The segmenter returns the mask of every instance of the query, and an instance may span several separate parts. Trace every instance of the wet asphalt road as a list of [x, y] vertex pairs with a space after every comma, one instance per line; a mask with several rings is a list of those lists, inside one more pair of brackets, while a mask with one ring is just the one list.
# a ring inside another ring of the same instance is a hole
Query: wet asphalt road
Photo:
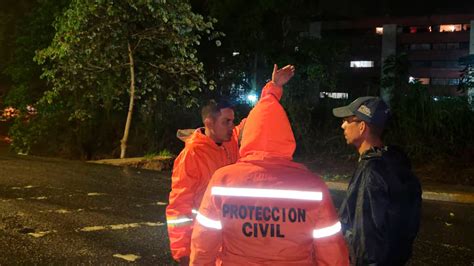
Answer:
[[[0, 265], [59, 265], [96, 264], [121, 265], [129, 264], [150, 265], [173, 265], [168, 249], [168, 243], [165, 222], [165, 209], [170, 185], [169, 172], [162, 173], [151, 171], [92, 164], [82, 162], [29, 156], [0, 155]], [[426, 201], [423, 206], [423, 218], [421, 230], [414, 249], [414, 255], [411, 265], [473, 265], [474, 213], [474, 205], [469, 205], [433, 202]], [[335, 191], [334, 196], [336, 206], [340, 203], [343, 193]]]

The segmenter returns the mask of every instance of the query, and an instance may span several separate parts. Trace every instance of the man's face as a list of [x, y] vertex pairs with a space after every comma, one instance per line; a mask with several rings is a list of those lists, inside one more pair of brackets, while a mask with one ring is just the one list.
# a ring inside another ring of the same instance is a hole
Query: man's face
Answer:
[[353, 145], [357, 147], [362, 143], [362, 131], [360, 126], [360, 123], [364, 123], [355, 116], [352, 116], [344, 118], [343, 119], [341, 127], [344, 131], [344, 135], [347, 144]]
[[230, 108], [224, 108], [220, 110], [220, 114], [214, 119], [210, 119], [209, 128], [211, 134], [210, 136], [216, 143], [220, 143], [225, 142], [230, 140], [232, 136], [234, 127], [234, 111]]

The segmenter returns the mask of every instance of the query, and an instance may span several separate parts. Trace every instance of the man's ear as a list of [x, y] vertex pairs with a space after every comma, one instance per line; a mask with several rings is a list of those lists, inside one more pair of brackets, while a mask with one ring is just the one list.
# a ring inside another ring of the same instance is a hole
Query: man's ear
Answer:
[[208, 118], [205, 118], [204, 122], [204, 126], [207, 128], [212, 128], [214, 124], [214, 122], [212, 118], [210, 117], [206, 117]]
[[358, 125], [359, 126], [359, 130], [361, 135], [368, 129], [368, 127], [365, 121], [361, 121]]

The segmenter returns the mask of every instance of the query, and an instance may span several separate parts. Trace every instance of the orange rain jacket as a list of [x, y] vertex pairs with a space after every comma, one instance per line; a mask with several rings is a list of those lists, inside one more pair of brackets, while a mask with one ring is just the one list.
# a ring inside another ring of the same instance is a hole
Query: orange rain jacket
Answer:
[[[185, 142], [185, 147], [175, 160], [172, 173], [172, 190], [169, 196], [169, 203], [166, 210], [168, 232], [171, 252], [174, 259], [178, 260], [183, 257], [190, 255], [190, 248], [191, 236], [194, 220], [194, 213], [199, 207], [201, 200], [213, 173], [218, 169], [222, 167], [236, 162], [239, 155], [239, 149], [238, 144], [246, 119], [243, 119], [239, 125], [235, 127], [232, 138], [229, 142], [224, 142], [220, 147], [210, 138], [203, 133], [204, 128], [197, 129]], [[267, 87], [262, 90], [262, 95], [270, 93], [273, 87]]]
[[194, 216], [193, 211], [197, 210], [209, 181], [213, 173], [219, 168], [236, 162], [238, 158], [238, 139], [240, 126], [235, 128], [232, 138], [229, 142], [225, 142], [219, 146], [209, 137], [203, 133], [204, 128], [199, 128], [186, 140], [184, 148], [175, 160], [172, 173], [172, 189], [169, 195], [169, 203], [166, 209], [168, 232], [170, 243], [170, 248], [174, 259], [178, 260], [182, 257], [190, 255], [190, 245]]
[[203, 198], [192, 235], [191, 250], [191, 265], [214, 265], [221, 246], [222, 250], [219, 257], [225, 265], [349, 265], [348, 251], [340, 231], [341, 227], [327, 187], [320, 177], [314, 175], [302, 165], [292, 162], [292, 157], [295, 147], [295, 140], [286, 114], [279, 102], [283, 90], [270, 82], [266, 85], [275, 88], [263, 96], [248, 116], [240, 150], [241, 158], [236, 164], [224, 167], [216, 171], [211, 180]]

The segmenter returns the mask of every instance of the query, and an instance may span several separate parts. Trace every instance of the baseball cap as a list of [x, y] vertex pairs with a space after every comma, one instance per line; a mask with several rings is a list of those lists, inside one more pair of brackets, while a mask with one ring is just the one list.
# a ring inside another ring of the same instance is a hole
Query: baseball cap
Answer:
[[381, 98], [377, 97], [369, 96], [360, 97], [355, 100], [348, 105], [336, 108], [333, 109], [333, 114], [334, 116], [342, 118], [351, 116], [355, 116], [360, 119], [370, 124], [383, 128], [390, 115], [390, 110], [385, 102]]

